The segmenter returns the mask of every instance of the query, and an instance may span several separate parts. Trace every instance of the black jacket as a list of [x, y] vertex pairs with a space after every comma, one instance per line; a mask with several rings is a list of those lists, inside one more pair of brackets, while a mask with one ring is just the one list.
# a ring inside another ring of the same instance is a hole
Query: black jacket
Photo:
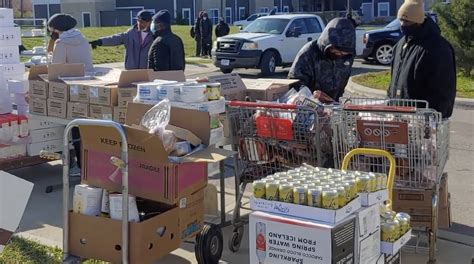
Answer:
[[150, 50], [148, 58], [148, 68], [157, 71], [182, 70], [184, 71], [185, 67], [185, 55], [183, 43], [180, 37], [172, 33], [170, 29], [159, 33], [155, 33], [156, 38], [153, 43]]
[[210, 18], [205, 19], [201, 19], [200, 24], [200, 29], [201, 37], [204, 39], [212, 39], [212, 27], [213, 29], [212, 23]]
[[220, 21], [218, 25], [217, 25], [215, 29], [215, 33], [217, 37], [222, 37], [228, 35], [230, 31], [228, 24], [222, 21]]
[[441, 112], [444, 118], [450, 117], [452, 113], [456, 94], [456, 73], [454, 49], [440, 34], [440, 29], [430, 18], [427, 18], [418, 33], [410, 39], [406, 37], [401, 38], [395, 47], [391, 73], [392, 78], [388, 92], [389, 98], [415, 99], [428, 101], [429, 107]]
[[345, 87], [350, 77], [352, 65], [354, 60], [354, 54], [346, 58], [332, 59], [327, 56], [327, 51], [331, 46], [336, 47], [341, 50], [355, 54], [355, 28], [350, 20], [343, 18], [335, 18], [329, 22], [318, 40], [314, 40], [306, 44], [299, 52], [290, 70], [288, 77], [290, 79], [298, 79], [302, 85], [307, 86], [313, 92], [318, 89], [328, 95], [336, 101], [343, 95]]

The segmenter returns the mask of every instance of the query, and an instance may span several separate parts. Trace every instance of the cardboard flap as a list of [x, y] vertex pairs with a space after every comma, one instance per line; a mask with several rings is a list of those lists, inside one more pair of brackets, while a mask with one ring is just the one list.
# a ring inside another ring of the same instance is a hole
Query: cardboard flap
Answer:
[[208, 148], [202, 150], [185, 157], [183, 161], [186, 162], [218, 162], [226, 159], [235, 155], [237, 153], [234, 151], [232, 151], [224, 149], [212, 147], [208, 147]]
[[39, 80], [41, 79], [39, 75], [43, 74], [47, 74], [48, 72], [48, 66], [46, 65], [41, 65], [37, 66], [32, 66], [29, 71], [28, 80]]
[[123, 87], [127, 88], [131, 87], [134, 82], [138, 82], [149, 81], [149, 71], [151, 70], [142, 69], [140, 70], [130, 70], [122, 71], [119, 76], [118, 81], [118, 86], [119, 88]]
[[222, 95], [226, 95], [224, 94], [229, 93], [240, 91], [245, 91], [246, 87], [239, 74], [235, 73], [230, 73], [232, 74], [224, 74], [213, 76], [209, 76], [208, 79], [209, 82], [216, 82], [221, 83], [221, 85]]
[[48, 78], [49, 81], [54, 81], [59, 80], [59, 77], [77, 77], [84, 76], [85, 74], [85, 68], [84, 64], [49, 64], [47, 68]]
[[202, 140], [193, 133], [185, 129], [181, 128], [172, 125], [168, 125], [167, 124], [166, 129], [171, 130], [175, 133], [175, 136], [179, 139], [185, 140], [192, 144], [192, 145], [197, 146], [201, 144], [202, 142]]
[[187, 80], [183, 71], [154, 71], [150, 70], [148, 73], [149, 75], [149, 80], [152, 81], [156, 79], [172, 81], [184, 82]]
[[258, 90], [264, 90], [271, 89], [274, 82], [272, 80], [268, 80], [250, 79], [242, 79], [243, 82], [246, 86], [248, 91], [249, 90], [253, 89]]

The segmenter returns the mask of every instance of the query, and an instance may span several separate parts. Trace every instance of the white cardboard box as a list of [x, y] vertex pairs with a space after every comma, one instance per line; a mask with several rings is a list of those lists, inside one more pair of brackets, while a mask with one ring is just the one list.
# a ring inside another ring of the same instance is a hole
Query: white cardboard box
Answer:
[[10, 93], [13, 94], [24, 94], [28, 92], [28, 82], [25, 80], [8, 80], [7, 82], [7, 86]]
[[0, 171], [0, 232], [6, 234], [2, 240], [0, 240], [0, 254], [5, 246], [11, 236], [17, 229], [21, 220], [33, 188], [33, 184], [3, 171]]
[[211, 115], [217, 115], [223, 113], [225, 113], [225, 98], [223, 97], [222, 96], [220, 100], [211, 101], [200, 103], [189, 103], [175, 102], [171, 102], [171, 105], [174, 107], [189, 109], [207, 112]]
[[30, 130], [30, 133], [31, 143], [36, 143], [54, 140], [62, 139], [63, 137], [64, 132], [65, 128], [64, 126], [59, 126], [61, 127], [55, 127], [43, 129], [35, 130]]
[[22, 76], [24, 75], [26, 70], [25, 68], [25, 64], [23, 63], [17, 63], [15, 64], [1, 64], [0, 67], [0, 71], [3, 71], [4, 75], [7, 76], [17, 76], [21, 75]]
[[376, 192], [368, 193], [359, 193], [359, 195], [361, 198], [361, 202], [362, 206], [366, 207], [369, 206], [376, 204], [379, 204], [387, 200], [388, 200], [388, 190], [386, 189], [382, 190], [380, 190]]
[[2, 27], [0, 31], [0, 46], [17, 46], [21, 45], [21, 32], [20, 27], [15, 27], [11, 26], [13, 27]]
[[348, 204], [342, 208], [335, 210], [326, 209], [301, 205], [287, 203], [276, 201], [269, 201], [264, 199], [260, 199], [252, 197], [250, 200], [250, 206], [252, 210], [256, 211], [260, 211], [296, 217], [303, 218], [310, 220], [319, 221], [332, 224], [337, 223], [343, 220], [352, 214], [356, 211], [361, 208], [361, 202], [359, 196], [353, 200]]
[[64, 125], [59, 124], [47, 121], [40, 120], [33, 117], [28, 119], [28, 123], [30, 131], [33, 130], [43, 129], [57, 127], [64, 127]]
[[376, 204], [369, 207], [363, 207], [355, 212], [356, 217], [357, 235], [358, 238], [361, 239], [367, 238], [367, 237], [375, 232], [380, 229], [380, 205]]
[[0, 50], [0, 64], [16, 64], [20, 63], [19, 47], [17, 46], [2, 46]]
[[358, 238], [355, 246], [356, 250], [356, 259], [355, 264], [376, 264], [379, 258], [380, 254], [380, 228], [367, 237], [362, 239]]
[[408, 243], [411, 238], [412, 232], [411, 228], [408, 232], [407, 232], [396, 241], [394, 242], [389, 242], [381, 241], [381, 253], [384, 253], [390, 255], [395, 255], [404, 245]]
[[[285, 217], [277, 215], [260, 212], [254, 212], [250, 213], [249, 232], [250, 263], [281, 264], [307, 263], [316, 264], [339, 263], [353, 263], [354, 259], [354, 251], [355, 219], [351, 217], [336, 225], [326, 224], [290, 217]], [[242, 263], [247, 262], [242, 259]]]
[[14, 22], [13, 9], [5, 8], [0, 8], [0, 28], [7, 27], [12, 27], [14, 26]]
[[27, 145], [27, 155], [30, 156], [35, 156], [39, 155], [41, 151], [55, 152], [59, 152], [63, 150], [63, 140], [61, 139], [57, 139], [59, 140], [54, 140], [36, 143], [31, 143]]

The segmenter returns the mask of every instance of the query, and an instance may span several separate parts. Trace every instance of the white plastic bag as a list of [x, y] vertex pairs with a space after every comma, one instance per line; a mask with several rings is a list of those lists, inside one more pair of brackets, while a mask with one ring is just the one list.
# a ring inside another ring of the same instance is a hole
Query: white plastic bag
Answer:
[[164, 99], [149, 110], [145, 114], [142, 119], [140, 125], [146, 127], [149, 131], [150, 134], [154, 134], [160, 136], [162, 140], [165, 150], [170, 154], [174, 149], [174, 144], [178, 141], [173, 131], [165, 129], [169, 122], [170, 118], [171, 105], [169, 99]]

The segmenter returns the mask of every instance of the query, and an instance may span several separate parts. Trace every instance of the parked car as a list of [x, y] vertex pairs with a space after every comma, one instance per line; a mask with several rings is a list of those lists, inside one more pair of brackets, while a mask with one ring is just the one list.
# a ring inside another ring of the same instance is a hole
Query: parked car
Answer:
[[258, 18], [261, 17], [266, 16], [269, 14], [267, 13], [258, 13], [250, 15], [247, 19], [243, 20], [236, 21], [232, 24], [235, 26], [239, 27], [244, 28], [254, 21]]
[[[363, 58], [368, 61], [375, 61], [380, 64], [385, 65], [390, 65], [393, 59], [393, 53], [395, 44], [401, 39], [403, 35], [400, 29], [400, 23], [399, 19], [395, 19], [383, 28], [379, 29], [366, 31], [363, 37], [363, 43], [365, 46], [362, 53]], [[437, 21], [437, 15], [434, 13], [427, 13], [436, 23]]]
[[285, 15], [277, 15], [261, 17], [250, 24], [240, 33], [218, 38], [214, 44], [214, 48], [212, 52], [214, 65], [219, 68], [225, 73], [230, 73], [236, 68], [259, 68], [263, 75], [270, 75], [274, 73], [277, 66], [291, 66], [299, 50], [308, 42], [318, 39], [325, 25], [321, 17], [311, 14], [289, 14]]

